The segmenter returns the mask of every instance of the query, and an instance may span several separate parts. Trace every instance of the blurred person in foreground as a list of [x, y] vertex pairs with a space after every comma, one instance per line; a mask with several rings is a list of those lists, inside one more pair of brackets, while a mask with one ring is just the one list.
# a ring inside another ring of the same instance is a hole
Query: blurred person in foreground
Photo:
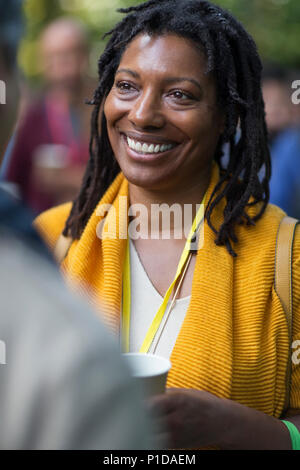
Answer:
[[292, 93], [293, 95], [292, 82], [288, 78], [287, 72], [278, 66], [266, 67], [264, 74], [262, 87], [266, 113], [266, 121], [268, 129], [272, 164], [272, 174], [270, 182], [270, 202], [280, 207], [291, 216], [300, 219], [300, 122], [297, 123], [294, 118], [295, 114], [294, 108], [297, 105], [292, 102]]
[[81, 23], [74, 19], [62, 17], [49, 24], [42, 33], [40, 39], [40, 56], [41, 70], [45, 83], [45, 90], [39, 98], [35, 98], [21, 118], [5, 177], [9, 181], [17, 184], [22, 197], [31, 208], [37, 213], [54, 205], [74, 198], [80, 185], [83, 173], [88, 157], [88, 130], [90, 118], [90, 109], [85, 104], [85, 100], [90, 97], [95, 84], [88, 76], [88, 56], [89, 52], [87, 34]]
[[[149, 447], [148, 423], [142, 409], [139, 391], [134, 387], [120, 358], [116, 346], [103, 326], [80, 298], [74, 298], [66, 289], [49, 254], [32, 227], [32, 215], [24, 207], [0, 187], [0, 295], [0, 449], [143, 449]], [[1, 121], [5, 126], [0, 129], [0, 162], [9, 138], [17, 108], [16, 49], [22, 28], [20, 0], [0, 1], [0, 78], [8, 84], [7, 105], [0, 105]]]

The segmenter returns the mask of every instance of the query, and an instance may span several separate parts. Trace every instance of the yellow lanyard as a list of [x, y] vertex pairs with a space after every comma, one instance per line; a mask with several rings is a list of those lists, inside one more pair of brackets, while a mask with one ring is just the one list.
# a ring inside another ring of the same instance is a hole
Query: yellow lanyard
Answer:
[[[204, 216], [204, 207], [205, 195], [195, 217], [179, 262], [174, 280], [169, 287], [147, 333], [139, 352], [142, 353], [147, 353], [153, 341], [165, 314], [168, 302], [173, 291], [175, 285], [182, 273], [186, 262], [189, 256], [191, 247], [191, 243], [194, 235], [197, 231]], [[131, 302], [131, 290], [130, 267], [129, 237], [128, 239], [125, 258], [125, 266], [123, 274], [123, 283], [122, 328], [122, 346], [123, 352], [129, 352], [130, 324]]]

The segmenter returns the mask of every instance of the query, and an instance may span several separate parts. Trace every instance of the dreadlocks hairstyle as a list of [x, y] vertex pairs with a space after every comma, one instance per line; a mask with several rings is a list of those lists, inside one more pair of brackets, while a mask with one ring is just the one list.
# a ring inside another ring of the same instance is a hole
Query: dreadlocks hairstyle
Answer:
[[[232, 247], [231, 242], [238, 242], [234, 229], [236, 224], [254, 225], [264, 212], [269, 199], [269, 181], [271, 173], [271, 167], [263, 99], [261, 89], [261, 75], [262, 67], [255, 43], [240, 23], [227, 12], [207, 1], [199, 0], [151, 0], [136, 6], [118, 10], [127, 16], [104, 36], [110, 36], [107, 46], [98, 63], [99, 83], [90, 104], [94, 106], [91, 123], [90, 157], [79, 195], [75, 200], [64, 230], [64, 235], [79, 238], [88, 220], [100, 199], [121, 169], [115, 158], [108, 138], [106, 122], [103, 110], [104, 101], [113, 85], [114, 77], [123, 53], [130, 42], [140, 33], [152, 35], [162, 35], [170, 32], [191, 40], [204, 51], [207, 61], [207, 73], [212, 72], [216, 79], [218, 102], [226, 117], [225, 130], [221, 137], [214, 157], [220, 168], [220, 180], [216, 186], [206, 208], [205, 217], [210, 227], [216, 235], [215, 244], [225, 245], [232, 256], [237, 256]], [[217, 230], [211, 222], [212, 211], [223, 197], [226, 201], [223, 223]], [[224, 142], [229, 148], [229, 158], [225, 169], [222, 165], [223, 149]], [[257, 209], [252, 218], [246, 211], [247, 207], [257, 205]], [[260, 172], [264, 167], [264, 176], [260, 178]]]

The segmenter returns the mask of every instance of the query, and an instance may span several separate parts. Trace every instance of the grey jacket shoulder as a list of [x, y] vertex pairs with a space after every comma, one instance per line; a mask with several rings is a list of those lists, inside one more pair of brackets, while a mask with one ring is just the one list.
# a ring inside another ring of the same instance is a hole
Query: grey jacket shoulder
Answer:
[[140, 392], [133, 385], [119, 355], [117, 344], [99, 320], [85, 303], [68, 292], [57, 270], [46, 260], [41, 258], [17, 240], [1, 238], [0, 247], [0, 272], [1, 304], [0, 329], [0, 449], [142, 449], [151, 448], [148, 423], [142, 409]]

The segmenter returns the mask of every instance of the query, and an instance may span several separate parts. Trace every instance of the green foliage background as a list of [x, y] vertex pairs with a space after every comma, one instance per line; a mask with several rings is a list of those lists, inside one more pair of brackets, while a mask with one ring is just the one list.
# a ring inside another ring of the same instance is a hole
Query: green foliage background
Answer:
[[[44, 26], [52, 20], [62, 15], [69, 15], [80, 18], [87, 26], [91, 42], [91, 74], [96, 76], [96, 69], [97, 59], [105, 46], [102, 37], [123, 15], [116, 12], [117, 8], [129, 6], [141, 3], [141, 0], [25, 0], [24, 7], [27, 29], [19, 54], [20, 64], [28, 78], [34, 80], [39, 78], [39, 66], [37, 58], [38, 42], [39, 35]], [[238, 18], [252, 35], [258, 45], [259, 51], [263, 59], [295, 68], [300, 68], [300, 0], [215, 0], [215, 3], [227, 9]]]

